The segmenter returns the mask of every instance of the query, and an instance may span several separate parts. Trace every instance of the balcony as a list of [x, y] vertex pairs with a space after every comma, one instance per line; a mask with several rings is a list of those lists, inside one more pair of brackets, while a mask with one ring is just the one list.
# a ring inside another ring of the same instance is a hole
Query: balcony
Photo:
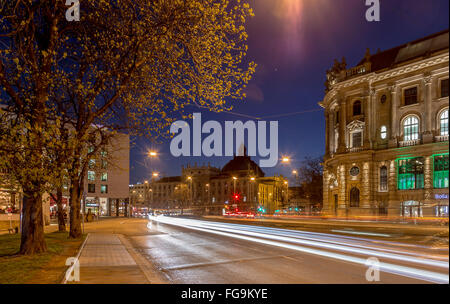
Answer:
[[400, 141], [399, 144], [400, 147], [407, 147], [412, 146], [419, 145], [421, 144], [421, 140], [419, 139], [415, 139], [417, 140]]
[[436, 136], [435, 138], [436, 142], [442, 142], [449, 141], [449, 135], [444, 135], [442, 136]]
[[351, 148], [347, 148], [346, 151], [348, 153], [352, 153], [361, 152], [365, 150], [365, 148], [363, 147], [353, 147]]

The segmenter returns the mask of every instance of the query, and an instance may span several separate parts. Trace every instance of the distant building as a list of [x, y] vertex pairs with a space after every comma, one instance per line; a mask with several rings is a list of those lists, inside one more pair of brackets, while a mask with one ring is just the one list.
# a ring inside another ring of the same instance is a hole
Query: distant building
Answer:
[[223, 210], [258, 210], [270, 213], [282, 208], [287, 200], [287, 187], [286, 180], [281, 177], [264, 177], [264, 173], [258, 165], [247, 156], [244, 148], [244, 156], [235, 156], [221, 169], [216, 168], [209, 165], [188, 165], [182, 168], [181, 176], [163, 178], [142, 184], [130, 185], [130, 196], [133, 207], [144, 210], [148, 207], [152, 209], [191, 209], [201, 213], [212, 214], [222, 214]]
[[335, 61], [334, 67], [327, 72], [326, 93], [324, 100], [319, 103], [325, 110], [326, 128], [326, 148], [324, 160], [324, 177], [323, 207], [325, 212], [332, 215], [383, 215], [413, 217], [431, 216], [448, 217], [449, 143], [448, 115], [449, 103], [449, 30], [441, 32], [373, 55], [368, 51], [357, 67], [347, 68], [345, 60], [341, 62]]

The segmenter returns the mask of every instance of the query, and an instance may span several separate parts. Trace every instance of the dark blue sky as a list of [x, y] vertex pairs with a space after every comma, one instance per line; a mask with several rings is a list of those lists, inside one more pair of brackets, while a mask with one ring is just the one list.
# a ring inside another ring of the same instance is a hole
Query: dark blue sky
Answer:
[[[248, 59], [255, 61], [258, 65], [257, 71], [249, 86], [246, 100], [234, 105], [234, 112], [260, 117], [293, 113], [312, 110], [313, 112], [278, 117], [266, 120], [279, 120], [279, 155], [289, 155], [293, 162], [288, 166], [280, 164], [273, 168], [263, 168], [266, 175], [281, 174], [288, 176], [293, 168], [297, 166], [305, 156], [317, 157], [323, 154], [325, 141], [323, 112], [316, 102], [323, 100], [325, 75], [326, 70], [331, 67], [335, 58], [346, 57], [349, 66], [355, 66], [364, 55], [367, 47], [374, 53], [379, 49], [384, 50], [448, 28], [449, 24], [449, 0], [381, 0], [381, 21], [368, 23], [365, 18], [366, 7], [365, 0], [249, 0], [256, 16], [248, 22], [249, 44]], [[153, 169], [165, 176], [180, 175], [182, 164], [209, 163], [220, 168], [231, 158], [223, 157], [172, 157], [169, 150], [169, 140], [159, 144], [155, 144], [140, 138], [131, 149], [130, 182], [135, 183], [149, 178]], [[225, 120], [248, 120], [242, 117], [226, 113], [218, 114], [201, 112], [203, 121], [211, 119], [219, 121], [223, 125]], [[159, 150], [159, 157], [149, 162], [145, 152], [150, 149]], [[192, 112], [200, 112], [193, 108]]]

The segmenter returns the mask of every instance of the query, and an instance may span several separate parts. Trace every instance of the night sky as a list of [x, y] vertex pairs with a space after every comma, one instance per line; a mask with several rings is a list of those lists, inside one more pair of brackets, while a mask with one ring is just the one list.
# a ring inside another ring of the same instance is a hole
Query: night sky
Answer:
[[[205, 112], [193, 107], [191, 112], [202, 112], [202, 121], [213, 119], [219, 121], [223, 126], [225, 120], [241, 120], [245, 122], [247, 118], [236, 114], [244, 114], [253, 117], [261, 117], [265, 120], [277, 120], [279, 124], [279, 156], [289, 155], [292, 160], [290, 165], [279, 164], [273, 168], [262, 168], [267, 176], [278, 174], [289, 176], [292, 169], [297, 167], [305, 156], [316, 157], [323, 155], [325, 140], [325, 126], [323, 110], [316, 104], [324, 98], [325, 71], [332, 66], [334, 58], [340, 59], [345, 56], [349, 67], [354, 66], [363, 58], [366, 48], [370, 48], [372, 54], [379, 48], [384, 50], [448, 28], [449, 24], [449, 0], [381, 0], [381, 21], [368, 23], [365, 18], [366, 7], [365, 0], [250, 0], [255, 16], [248, 23], [247, 27], [249, 35], [249, 52], [248, 59], [258, 63], [257, 71], [249, 85], [246, 100], [234, 104], [233, 114], [225, 113], [218, 114]], [[161, 176], [172, 176], [180, 174], [182, 164], [209, 163], [221, 168], [231, 157], [172, 157], [169, 150], [170, 140], [160, 143], [153, 143], [145, 139], [138, 139], [132, 147], [130, 157], [130, 183], [142, 182], [150, 177], [152, 171], [159, 171]], [[150, 148], [159, 151], [159, 157], [150, 162], [145, 154]], [[267, 116], [279, 116], [271, 118]]]

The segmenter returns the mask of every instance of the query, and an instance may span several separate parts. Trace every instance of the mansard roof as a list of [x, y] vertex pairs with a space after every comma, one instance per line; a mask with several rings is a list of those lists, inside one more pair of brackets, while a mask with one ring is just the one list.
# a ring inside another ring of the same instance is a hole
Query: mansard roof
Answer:
[[[416, 59], [426, 57], [449, 48], [449, 29], [445, 30], [396, 47], [370, 55], [371, 68], [371, 72], [374, 72], [392, 68], [403, 63]], [[368, 59], [364, 58], [357, 65], [363, 65]]]

